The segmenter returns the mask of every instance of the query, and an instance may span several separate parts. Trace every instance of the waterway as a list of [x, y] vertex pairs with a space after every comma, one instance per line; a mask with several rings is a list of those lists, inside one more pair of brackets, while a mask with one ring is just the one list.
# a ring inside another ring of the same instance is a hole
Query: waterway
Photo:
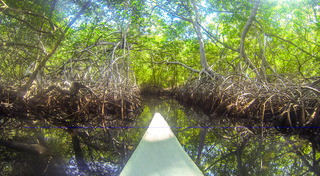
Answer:
[[97, 127], [85, 127], [68, 129], [59, 127], [53, 128], [32, 128], [24, 126], [17, 128], [11, 128], [1, 129], [1, 143], [14, 141], [14, 144], [22, 144], [30, 148], [40, 145], [46, 149], [44, 154], [31, 153], [27, 148], [23, 147], [19, 150], [0, 144], [0, 175], [118, 175], [141, 139], [155, 112], [159, 112], [166, 120], [184, 149], [205, 175], [319, 175], [320, 165], [319, 167], [320, 155], [308, 141], [301, 139], [297, 136], [286, 136], [279, 133], [276, 129], [269, 126], [263, 126], [241, 119], [233, 119], [211, 115], [207, 116], [199, 111], [181, 105], [173, 99], [149, 98], [143, 98], [142, 113], [136, 116], [134, 121], [127, 127], [107, 125], [113, 123], [107, 121]]

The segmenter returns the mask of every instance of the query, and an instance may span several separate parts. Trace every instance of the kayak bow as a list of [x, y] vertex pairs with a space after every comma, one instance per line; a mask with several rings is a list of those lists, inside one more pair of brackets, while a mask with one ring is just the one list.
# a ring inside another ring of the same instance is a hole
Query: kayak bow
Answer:
[[171, 130], [169, 126], [163, 117], [159, 113], [155, 113], [155, 114], [148, 128], [136, 149], [123, 169], [120, 176], [148, 176], [152, 175], [167, 176], [173, 175], [175, 176], [180, 175], [187, 176], [191, 175], [198, 176], [203, 175], [199, 168], [196, 165], [184, 150]]

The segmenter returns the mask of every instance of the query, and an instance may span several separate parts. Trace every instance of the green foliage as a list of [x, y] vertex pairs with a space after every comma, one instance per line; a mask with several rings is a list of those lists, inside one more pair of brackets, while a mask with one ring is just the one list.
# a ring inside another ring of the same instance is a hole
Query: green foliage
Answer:
[[[86, 81], [91, 80], [98, 80], [102, 77], [112, 77], [118, 74], [122, 75], [122, 80], [136, 80], [139, 85], [156, 85], [162, 87], [173, 87], [182, 85], [192, 76], [199, 76], [183, 66], [171, 63], [181, 63], [194, 69], [201, 70], [198, 39], [192, 23], [182, 18], [195, 19], [195, 13], [191, 1], [100, 1], [93, 1], [88, 9], [67, 32], [64, 39], [53, 56], [46, 64], [46, 68], [41, 71], [40, 78], [63, 81], [77, 79]], [[319, 76], [319, 11], [317, 4], [312, 1], [283, 1], [269, 0], [260, 2], [257, 16], [246, 37], [245, 48], [248, 56], [260, 71], [264, 65], [261, 61], [264, 57], [269, 66], [266, 70], [267, 74], [287, 76], [294, 75], [299, 79]], [[8, 7], [2, 6], [1, 25], [1, 42], [8, 43], [0, 46], [0, 75], [3, 80], [24, 82], [29, 74], [33, 72], [36, 66], [50, 50], [61, 34], [61, 31], [79, 11], [86, 1], [57, 1], [27, 0], [5, 2]], [[195, 1], [199, 9], [200, 23], [206, 31], [202, 30], [204, 38], [206, 56], [211, 68], [221, 74], [227, 74], [238, 73], [241, 64], [247, 75], [255, 76], [245, 62], [239, 59], [239, 52], [235, 52], [240, 47], [240, 38], [245, 24], [250, 14], [253, 3], [249, 1], [238, 0], [234, 1], [224, 1], [209, 0], [205, 1]], [[126, 48], [122, 48], [124, 39]], [[226, 45], [234, 49], [230, 50]]]

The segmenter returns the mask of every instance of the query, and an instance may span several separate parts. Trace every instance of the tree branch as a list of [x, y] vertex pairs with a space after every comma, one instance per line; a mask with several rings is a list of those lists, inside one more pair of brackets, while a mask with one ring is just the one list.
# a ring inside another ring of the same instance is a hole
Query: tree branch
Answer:
[[87, 8], [91, 2], [91, 0], [88, 0], [78, 13], [67, 26], [63, 32], [62, 30], [62, 33], [60, 37], [53, 47], [51, 51], [46, 55], [36, 68], [29, 78], [29, 79], [25, 85], [21, 87], [20, 91], [24, 93], [31, 87], [32, 83], [33, 82], [40, 71], [45, 65], [46, 63], [49, 59], [55, 52], [60, 44], [64, 38], [65, 35], [68, 30], [72, 25], [80, 16]]
[[223, 42], [222, 42], [219, 40], [208, 31], [201, 25], [199, 23], [199, 25], [209, 36], [209, 37], [213, 39], [224, 46], [224, 47], [236, 52], [240, 53], [240, 50], [239, 49], [235, 49], [232, 47], [228, 45]]
[[241, 36], [240, 49], [240, 57], [244, 57], [246, 55], [244, 54], [245, 50], [244, 45], [246, 36], [253, 21], [257, 13], [257, 11], [259, 6], [260, 0], [255, 0], [254, 2], [254, 6], [251, 11], [251, 13], [248, 20], [247, 21], [245, 25]]
[[49, 19], [45, 16], [40, 14], [34, 13], [30, 11], [23, 10], [11, 8], [7, 6], [1, 6], [0, 9], [4, 11], [12, 11], [16, 13], [21, 13], [34, 16], [44, 18], [46, 20], [47, 20]]
[[[1, 6], [0, 9], [1, 10], [5, 13], [4, 14], [8, 15], [16, 19], [25, 23], [30, 27], [34, 29], [34, 27], [24, 20], [18, 18], [13, 15], [12, 15], [9, 13], [10, 11], [16, 14], [19, 13], [30, 15], [35, 17], [39, 17], [44, 19], [48, 21], [52, 29], [55, 30], [56, 25], [54, 25], [53, 21], [52, 23], [51, 17], [49, 18], [45, 16], [40, 14], [34, 13], [30, 11], [23, 10], [11, 8], [5, 5], [3, 6]], [[50, 32], [41, 31], [41, 32], [48, 33]]]
[[152, 63], [159, 64], [174, 64], [182, 66], [188, 69], [189, 70], [191, 70], [193, 72], [200, 73], [200, 70], [195, 69], [183, 63], [176, 61], [163, 61], [161, 62], [154, 62]]
[[25, 20], [18, 18], [17, 17], [10, 14], [10, 13], [5, 12], [3, 13], [17, 20], [22, 22], [28, 26], [32, 29], [37, 32], [51, 34], [52, 36], [52, 33], [47, 31], [43, 31], [39, 29], [37, 29], [31, 24]]
[[177, 17], [181, 19], [189, 22], [191, 23], [195, 22], [193, 20], [179, 15], [172, 11], [167, 9], [162, 6], [158, 5], [155, 6], [167, 12], [173, 16]]
[[320, 57], [317, 57], [315, 56], [303, 49], [298, 46], [290, 41], [282, 38], [276, 35], [268, 33], [266, 33], [267, 36], [274, 37], [288, 43], [292, 45], [301, 51], [305, 53], [313, 58], [317, 59], [315, 60], [320, 60]]
[[244, 45], [246, 36], [252, 23], [254, 19], [257, 14], [257, 11], [259, 6], [260, 0], [255, 0], [253, 8], [251, 9], [251, 13], [248, 20], [247, 21], [245, 25], [241, 36], [240, 49], [240, 61], [242, 57], [246, 63], [248, 63], [251, 69], [254, 70], [258, 77], [258, 75], [259, 75], [255, 66], [248, 57], [245, 52], [245, 50]]
[[0, 9], [3, 8], [4, 8], [8, 7], [3, 0], [0, 0], [3, 5], [3, 7], [2, 5]]
[[199, 47], [200, 53], [200, 61], [202, 69], [206, 70], [204, 71], [208, 71], [212, 68], [209, 68], [209, 65], [206, 58], [205, 48], [202, 34], [201, 29], [200, 25], [199, 27], [200, 19], [199, 10], [198, 10], [196, 2], [193, 0], [191, 0], [195, 13], [195, 21], [192, 22], [193, 25], [198, 38]]
[[34, 48], [38, 49], [44, 53], [45, 53], [42, 48], [38, 47], [34, 45], [24, 43], [16, 42], [2, 42], [1, 44], [0, 42], [0, 47], [4, 47], [8, 46], [6, 47], [13, 46], [21, 46], [29, 48]]

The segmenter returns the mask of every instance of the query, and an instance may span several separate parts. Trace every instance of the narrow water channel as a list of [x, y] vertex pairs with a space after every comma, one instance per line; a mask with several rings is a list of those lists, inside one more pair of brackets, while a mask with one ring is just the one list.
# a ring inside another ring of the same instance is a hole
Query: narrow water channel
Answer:
[[209, 117], [202, 113], [181, 105], [173, 99], [163, 100], [156, 98], [143, 98], [143, 111], [127, 129], [119, 126], [103, 126], [96, 128], [87, 127], [83, 128], [32, 128], [23, 126], [12, 129], [1, 129], [0, 152], [0, 175], [118, 175], [141, 139], [155, 112], [159, 112], [166, 119], [172, 130], [183, 147], [205, 175], [319, 175], [319, 162], [320, 154], [314, 149], [310, 143], [295, 136], [284, 136], [280, 134], [273, 128], [260, 128], [256, 126], [245, 126], [243, 120], [231, 119], [224, 117]]

